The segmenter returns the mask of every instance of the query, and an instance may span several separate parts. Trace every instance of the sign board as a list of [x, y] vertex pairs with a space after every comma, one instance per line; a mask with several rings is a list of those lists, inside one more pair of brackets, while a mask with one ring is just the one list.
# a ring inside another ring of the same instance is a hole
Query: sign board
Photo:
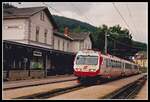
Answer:
[[33, 51], [33, 55], [36, 56], [42, 56], [42, 52], [37, 51]]
[[22, 26], [16, 25], [9, 25], [4, 27], [6, 28], [4, 29], [22, 29]]

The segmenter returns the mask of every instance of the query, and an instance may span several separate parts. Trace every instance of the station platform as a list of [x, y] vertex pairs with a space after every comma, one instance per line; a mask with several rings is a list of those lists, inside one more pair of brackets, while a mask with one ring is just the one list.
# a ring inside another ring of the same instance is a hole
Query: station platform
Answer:
[[35, 85], [39, 85], [49, 83], [53, 83], [65, 81], [74, 80], [78, 77], [76, 77], [73, 75], [58, 75], [56, 76], [49, 76], [45, 78], [41, 79], [35, 79], [25, 80], [13, 81], [3, 82], [3, 90], [17, 88], [29, 86]]
[[140, 100], [138, 99], [143, 100], [148, 100], [148, 81], [146, 81], [146, 82], [142, 88], [136, 96], [135, 99], [137, 99]]

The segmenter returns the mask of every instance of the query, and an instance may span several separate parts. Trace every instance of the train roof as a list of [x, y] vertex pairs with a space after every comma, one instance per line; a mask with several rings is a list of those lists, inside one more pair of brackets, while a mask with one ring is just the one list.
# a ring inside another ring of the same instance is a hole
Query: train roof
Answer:
[[87, 49], [87, 50], [78, 51], [77, 55], [78, 54], [89, 53], [95, 54], [99, 54], [100, 52], [92, 50]]
[[120, 58], [119, 57], [108, 54], [106, 55], [102, 54], [101, 51], [94, 50], [90, 49], [86, 49], [86, 50], [79, 51], [78, 53], [80, 53], [80, 54], [88, 52], [89, 53], [93, 53], [97, 54], [101, 53], [101, 56], [105, 57], [106, 58], [114, 59], [118, 61], [121, 61], [132, 64], [136, 64], [132, 62], [124, 59]]

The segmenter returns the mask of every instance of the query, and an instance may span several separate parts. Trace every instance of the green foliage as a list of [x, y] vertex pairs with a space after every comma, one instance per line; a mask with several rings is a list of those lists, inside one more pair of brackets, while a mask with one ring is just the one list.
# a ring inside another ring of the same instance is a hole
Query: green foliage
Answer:
[[53, 15], [53, 17], [57, 25], [58, 25], [59, 31], [63, 33], [64, 31], [64, 29], [65, 27], [69, 27], [69, 30], [72, 32], [90, 32], [88, 31], [94, 32], [96, 29], [97, 28], [87, 23], [72, 19], [60, 16]]
[[139, 50], [140, 51], [147, 51], [147, 44], [141, 42], [135, 41], [133, 41], [133, 46], [136, 46]]
[[108, 53], [115, 55], [119, 57], [125, 58], [131, 56], [132, 56], [139, 51], [145, 50], [146, 52], [147, 48], [147, 45], [143, 43], [135, 41], [132, 40], [132, 35], [129, 31], [129, 30], [125, 28], [123, 29], [120, 25], [116, 25], [111, 27], [106, 26], [108, 25], [103, 24], [102, 26], [96, 27], [84, 22], [79, 21], [72, 19], [64, 17], [53, 15], [54, 21], [55, 19], [57, 26], [58, 24], [59, 31], [63, 33], [65, 27], [69, 27], [69, 30], [72, 32], [91, 32], [92, 34], [90, 36], [92, 43], [92, 48], [95, 49], [99, 49], [103, 54], [104, 50], [105, 40], [105, 34], [106, 30], [109, 35], [108, 40]]
[[37, 62], [32, 62], [32, 68], [35, 69], [42, 69], [42, 64]]

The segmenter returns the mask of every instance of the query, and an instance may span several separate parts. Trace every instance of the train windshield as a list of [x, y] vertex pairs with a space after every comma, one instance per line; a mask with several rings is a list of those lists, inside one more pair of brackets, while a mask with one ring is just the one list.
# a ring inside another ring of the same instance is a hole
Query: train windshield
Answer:
[[97, 65], [98, 61], [98, 56], [88, 56], [82, 55], [78, 55], [77, 57], [76, 64], [79, 65]]

